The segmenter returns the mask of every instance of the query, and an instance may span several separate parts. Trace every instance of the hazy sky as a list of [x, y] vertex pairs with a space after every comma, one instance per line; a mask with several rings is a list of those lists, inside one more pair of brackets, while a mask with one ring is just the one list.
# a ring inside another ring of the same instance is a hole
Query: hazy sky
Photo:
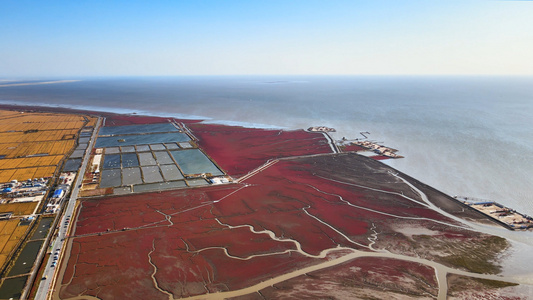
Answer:
[[65, 76], [250, 74], [533, 74], [533, 1], [407, 0], [287, 1], [222, 0], [156, 1], [19, 1], [0, 0], [0, 76], [4, 78], [24, 76]]

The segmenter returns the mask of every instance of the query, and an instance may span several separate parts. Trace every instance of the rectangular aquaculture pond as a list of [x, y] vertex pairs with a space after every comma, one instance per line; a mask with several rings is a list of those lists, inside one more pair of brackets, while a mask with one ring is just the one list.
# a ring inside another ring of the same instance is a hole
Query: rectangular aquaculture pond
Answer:
[[126, 168], [129, 167], [138, 167], [139, 165], [139, 161], [136, 153], [124, 153], [126, 154], [122, 154], [122, 167]]
[[135, 152], [135, 147], [133, 146], [123, 146], [125, 147], [121, 147], [121, 151], [122, 153], [126, 153]]
[[185, 175], [194, 174], [210, 173], [214, 176], [223, 175], [224, 173], [219, 170], [208, 157], [207, 157], [198, 149], [189, 149], [185, 150], [179, 150], [171, 151], [171, 153], [177, 163]]
[[142, 167], [141, 166], [144, 180], [145, 183], [147, 183], [162, 182], [163, 180], [158, 166], [145, 166], [147, 167]]
[[150, 145], [151, 150], [154, 151], [162, 150], [166, 150], [166, 147], [162, 144], [154, 144]]
[[82, 160], [81, 158], [78, 158], [74, 159], [70, 159], [66, 161], [64, 166], [63, 171], [68, 172], [77, 172], [81, 165]]
[[154, 191], [179, 188], [187, 187], [187, 186], [184, 181], [171, 181], [173, 182], [156, 183], [137, 185], [134, 186], [134, 192], [141, 192]]
[[164, 165], [160, 166], [160, 168], [164, 178], [166, 181], [179, 180], [184, 178], [183, 176], [176, 165], [172, 164], [170, 165]]
[[15, 263], [7, 276], [13, 276], [25, 274], [30, 272], [36, 259], [41, 246], [44, 242], [44, 240], [35, 240], [27, 243], [22, 250]]
[[158, 152], [154, 152], [154, 154], [159, 165], [167, 164], [173, 164], [174, 162], [168, 153], [169, 152], [164, 151], [160, 151]]
[[178, 132], [170, 132], [168, 133], [138, 134], [134, 135], [118, 135], [114, 136], [98, 137], [95, 147], [98, 148], [102, 148], [122, 146], [126, 146], [146, 144], [155, 144], [175, 142], [186, 142], [191, 139], [184, 133]]
[[145, 166], [156, 165], [156, 161], [151, 152], [141, 152], [143, 153], [138, 153], [140, 162], [140, 165]]
[[71, 158], [82, 158], [85, 152], [85, 150], [84, 149], [80, 149], [78, 150], [74, 150], [70, 157]]
[[176, 127], [170, 123], [158, 123], [154, 124], [134, 125], [117, 126], [107, 127], [101, 128], [99, 132], [99, 136], [122, 135], [127, 134], [152, 133], [173, 132], [179, 131]]
[[151, 150], [149, 146], [150, 145], [137, 145], [135, 146], [137, 151], [140, 152], [149, 151]]
[[141, 171], [140, 168], [124, 168], [122, 171], [122, 185], [126, 185], [139, 184], [143, 183], [141, 175]]
[[18, 277], [5, 279], [1, 287], [0, 288], [0, 299], [19, 299], [22, 295], [22, 290], [23, 290], [27, 280], [28, 280], [28, 276], [21, 276], [23, 277]]
[[117, 187], [121, 185], [121, 169], [112, 169], [108, 170], [103, 170], [101, 173], [101, 178], [100, 187], [102, 188], [113, 187]]
[[103, 169], [109, 169], [120, 168], [121, 166], [121, 162], [120, 164], [121, 158], [120, 154], [112, 154], [110, 155], [105, 155], [104, 158]]

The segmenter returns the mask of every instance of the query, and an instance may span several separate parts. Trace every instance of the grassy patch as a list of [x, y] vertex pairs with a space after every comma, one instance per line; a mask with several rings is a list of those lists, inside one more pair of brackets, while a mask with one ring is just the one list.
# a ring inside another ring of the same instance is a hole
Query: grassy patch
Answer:
[[492, 280], [484, 279], [472, 278], [476, 281], [488, 287], [493, 288], [500, 288], [512, 286], [516, 286], [519, 284], [509, 282]]
[[503, 238], [494, 236], [490, 236], [471, 244], [473, 245], [466, 251], [459, 251], [459, 253], [452, 254], [446, 257], [442, 257], [442, 261], [448, 264], [456, 267], [460, 267], [475, 273], [487, 274], [493, 274], [499, 272], [501, 268], [494, 261], [499, 253], [507, 248], [508, 242]]

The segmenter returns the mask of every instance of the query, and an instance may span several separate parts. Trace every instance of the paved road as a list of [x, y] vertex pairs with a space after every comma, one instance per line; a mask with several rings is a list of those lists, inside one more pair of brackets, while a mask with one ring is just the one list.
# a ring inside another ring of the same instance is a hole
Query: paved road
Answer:
[[75, 182], [73, 183], [71, 195], [66, 206], [66, 208], [61, 220], [58, 224], [59, 228], [58, 237], [52, 243], [52, 254], [46, 263], [46, 268], [43, 274], [43, 279], [40, 284], [35, 297], [36, 300], [46, 300], [52, 284], [55, 280], [56, 270], [59, 270], [59, 265], [52, 267], [51, 266], [54, 260], [54, 255], [57, 249], [60, 249], [60, 259], [64, 252], [64, 247], [67, 241], [65, 238], [69, 232], [70, 226], [70, 221], [66, 227], [67, 218], [73, 219], [73, 214], [79, 191], [79, 186], [81, 185], [89, 159], [92, 148], [93, 148], [97, 133], [102, 119], [100, 117], [93, 131], [92, 137], [86, 150], [82, 164], [79, 170], [79, 173]]

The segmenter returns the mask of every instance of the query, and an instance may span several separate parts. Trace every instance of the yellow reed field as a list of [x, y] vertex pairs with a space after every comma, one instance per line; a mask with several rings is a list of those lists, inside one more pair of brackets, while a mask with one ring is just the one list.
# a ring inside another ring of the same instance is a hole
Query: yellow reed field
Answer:
[[28, 225], [24, 225], [20, 226], [20, 224], [15, 230], [12, 235], [11, 240], [17, 240], [23, 238], [25, 234], [29, 228], [29, 226]]
[[14, 212], [12, 213], [15, 215], [27, 215], [32, 214], [35, 209], [35, 207], [40, 203], [36, 202], [19, 202], [21, 203], [16, 203], [0, 204], [0, 213]]
[[0, 183], [5, 182], [9, 182], [12, 180], [16, 180], [21, 181], [29, 179], [38, 178], [44, 178], [53, 176], [56, 170], [57, 166], [48, 166], [46, 167], [37, 167], [16, 169], [4, 170], [0, 170]]
[[17, 152], [17, 148], [23, 144], [16, 142], [12, 143], [6, 143], [0, 144], [0, 155], [4, 155], [9, 158], [14, 157], [16, 157], [16, 155], [11, 154]]
[[0, 110], [0, 119], [2, 119], [16, 116], [21, 115], [21, 112], [16, 111]]
[[[0, 254], [0, 267], [4, 268], [3, 267], [7, 260], [8, 254]], [[8, 242], [1, 243], [0, 241], [0, 248], [3, 244], [5, 249], [6, 248], [7, 248], [6, 250], [13, 247], [14, 246], [8, 246]]]
[[[1, 226], [0, 235], [1, 239], [5, 242], [9, 242], [9, 240], [17, 240], [24, 236], [29, 227], [29, 226], [25, 225], [23, 226], [19, 226], [19, 219], [11, 219], [9, 220], [0, 220], [0, 228]], [[0, 243], [0, 253], [3, 253], [2, 246], [6, 243]], [[7, 235], [7, 239], [5, 238]]]
[[12, 170], [0, 170], [0, 183], [8, 182], [12, 180], [13, 179], [11, 179], [16, 171], [15, 169], [10, 169]]
[[62, 122], [85, 121], [84, 116], [80, 115], [63, 114], [45, 113], [21, 113], [17, 115], [12, 115], [8, 117], [1, 119], [0, 122], [7, 120], [11, 124], [20, 123], [18, 124], [29, 123], [43, 123], [58, 122]]
[[0, 235], [1, 235], [4, 229], [4, 228], [8, 223], [9, 222], [0, 221]]
[[50, 166], [48, 167], [39, 167], [29, 168], [17, 169], [15, 173], [13, 174], [9, 180], [9, 181], [13, 180], [17, 180], [19, 181], [36, 178], [44, 178], [53, 176], [57, 166]]
[[11, 219], [9, 220], [1, 220], [0, 222], [5, 222], [4, 226], [0, 232], [0, 235], [4, 236], [5, 235], [11, 236], [12, 234], [15, 230], [18, 225], [19, 221], [19, 219]]
[[77, 129], [83, 127], [85, 121], [77, 121], [59, 122], [37, 123], [12, 123], [10, 119], [0, 120], [0, 131], [5, 132], [15, 131], [18, 132], [22, 132], [30, 130], [37, 130], [41, 131], [54, 130]]
[[1, 254], [0, 255], [0, 265], [3, 269], [3, 267], [7, 259], [7, 255]]
[[9, 240], [11, 236], [7, 234], [5, 235], [0, 235], [0, 248], [2, 248], [6, 245]]
[[5, 158], [0, 160], [0, 169], [8, 169], [23, 168], [43, 166], [56, 166], [63, 157], [62, 155], [56, 155], [54, 156], [42, 156], [22, 158], [7, 159]]
[[98, 119], [97, 117], [87, 117], [89, 121], [86, 125], [86, 126], [90, 126], [95, 127]]
[[0, 132], [0, 143], [28, 142], [44, 141], [65, 140], [74, 138], [78, 131], [78, 129], [64, 129], [66, 130], [61, 130], [41, 131], [25, 133], [17, 132]]
[[[15, 247], [18, 243], [19, 241], [14, 237], [10, 237], [8, 241], [4, 244], [4, 248], [2, 250], [2, 254], [6, 255], [6, 256], [10, 254], [10, 253]], [[29, 228], [23, 228], [25, 231]], [[29, 227], [27, 226], [20, 226], [23, 227]], [[1, 248], [1, 244], [0, 246]]]
[[65, 140], [61, 141], [50, 141], [27, 143], [12, 143], [0, 144], [0, 155], [5, 155], [5, 158], [13, 158], [26, 156], [38, 154], [59, 155], [63, 155], [69, 152], [75, 145], [75, 140]]
[[5, 223], [5, 225], [0, 233], [0, 267], [3, 267], [8, 257], [13, 251], [20, 241], [26, 234], [30, 226], [27, 225], [19, 226], [19, 219], [13, 219], [11, 220], [1, 220], [0, 223]]
[[[51, 177], [54, 173], [57, 167], [58, 166], [50, 166], [48, 167], [38, 167], [35, 173], [33, 178], [40, 178]], [[12, 178], [11, 180], [13, 180]]]
[[[87, 121], [95, 118], [71, 114], [21, 112], [4, 111], [0, 110], [0, 156], [4, 156], [0, 161], [0, 182], [8, 182], [15, 179], [20, 181], [32, 178], [48, 177], [53, 176], [61, 159], [75, 147], [77, 134]], [[42, 156], [27, 157], [38, 154]]]
[[23, 168], [21, 169], [17, 169], [15, 173], [13, 175], [9, 180], [10, 181], [15, 179], [19, 181], [28, 180], [26, 179], [31, 179], [35, 178], [34, 175], [37, 169], [38, 168]]

